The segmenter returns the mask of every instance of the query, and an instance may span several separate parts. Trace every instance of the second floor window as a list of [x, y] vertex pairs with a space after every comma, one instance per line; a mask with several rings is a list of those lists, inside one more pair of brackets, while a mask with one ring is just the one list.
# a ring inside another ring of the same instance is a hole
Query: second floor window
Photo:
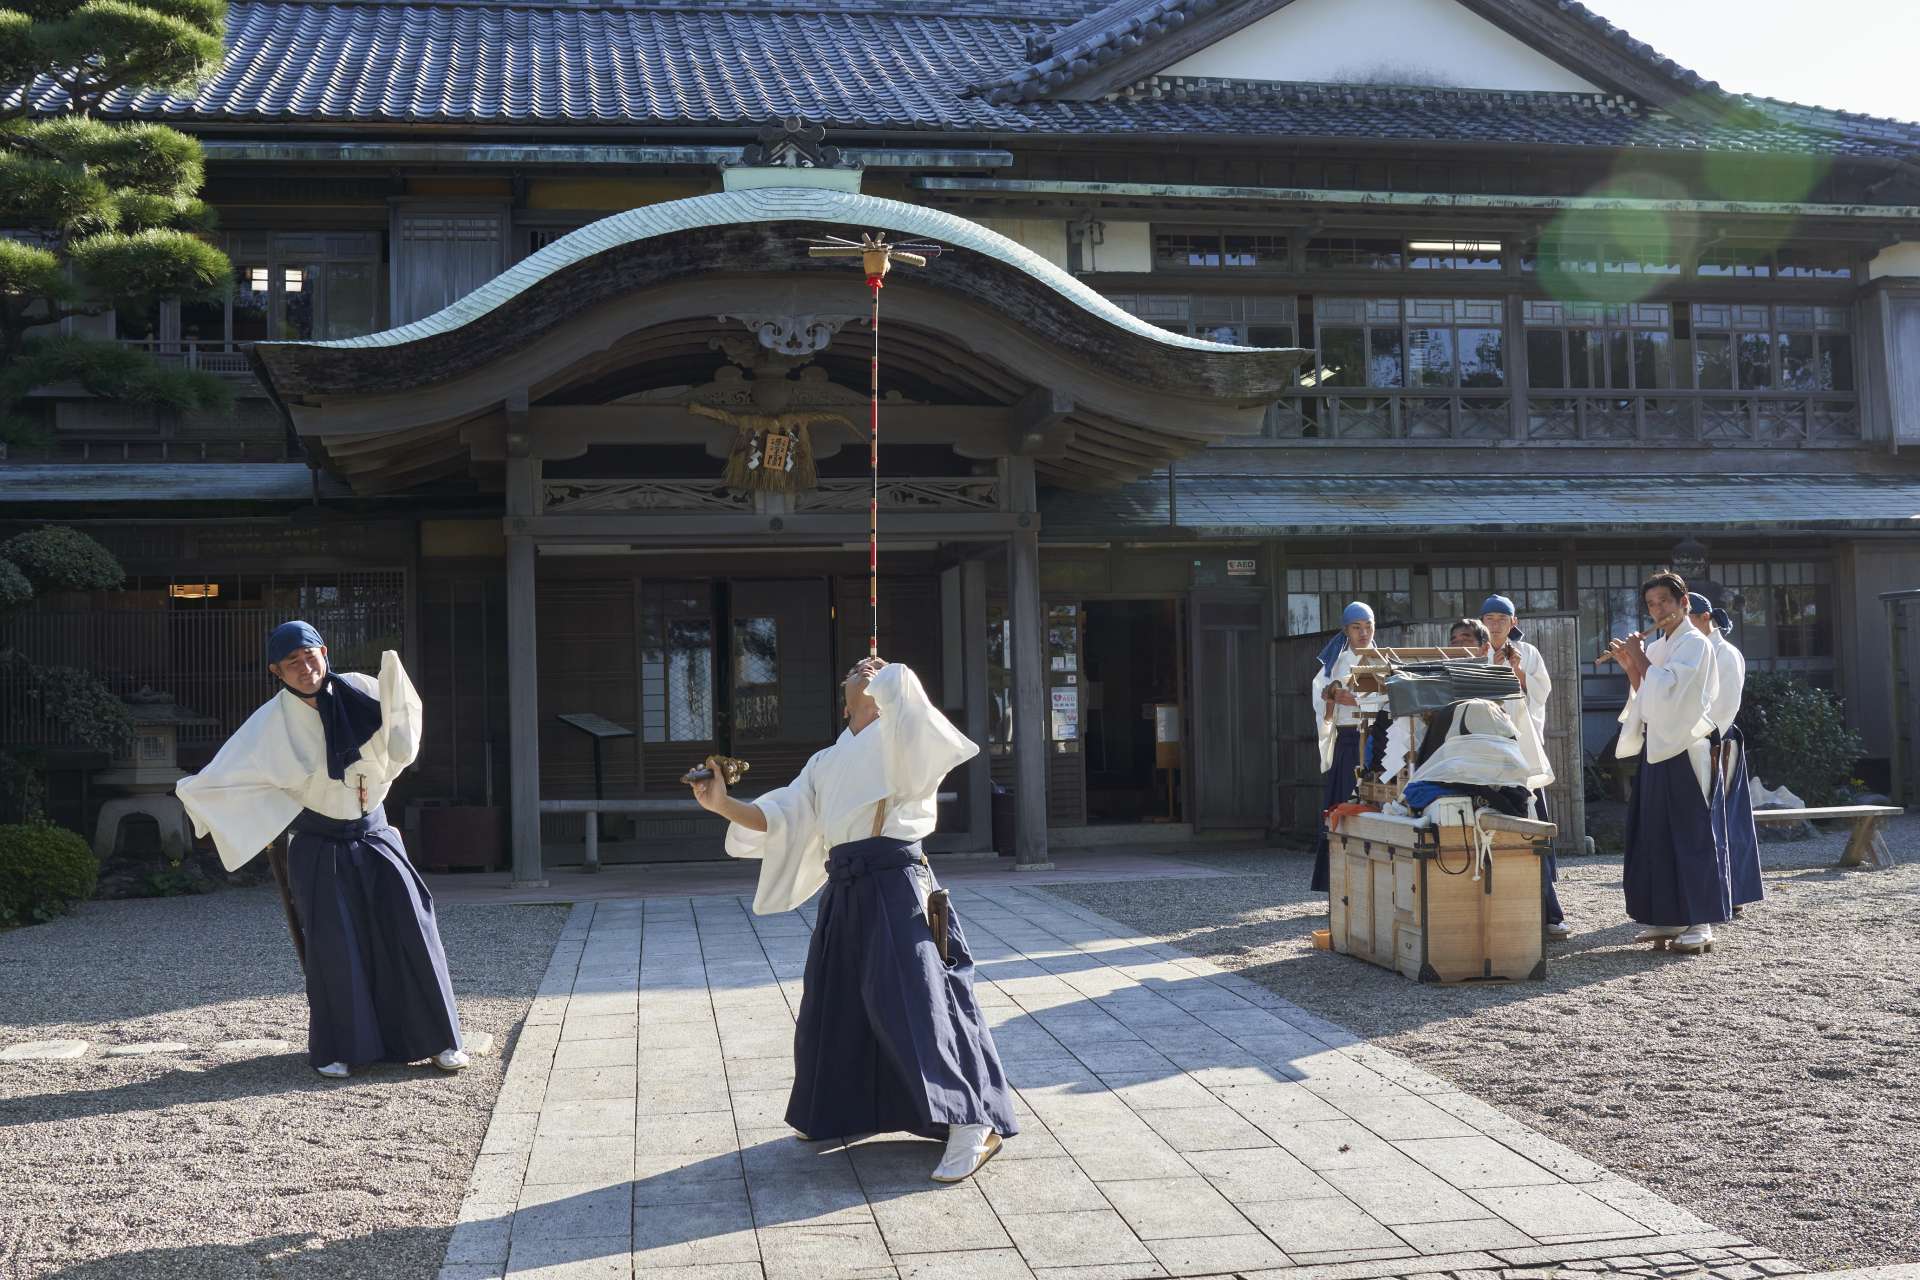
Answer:
[[1498, 388], [1505, 384], [1503, 305], [1498, 299], [1442, 299], [1322, 298], [1314, 300], [1314, 322], [1317, 362], [1305, 379], [1308, 385], [1389, 389]]
[[1154, 229], [1154, 270], [1189, 271], [1227, 270], [1281, 272], [1288, 270], [1288, 244], [1285, 237], [1252, 230], [1186, 228], [1163, 228], [1156, 225]]
[[1772, 306], [1715, 303], [1693, 305], [1690, 310], [1693, 384], [1702, 390], [1853, 392], [1855, 386], [1850, 318], [1846, 308], [1786, 305]]
[[[234, 263], [233, 289], [228, 299], [205, 303], [169, 304], [177, 307], [177, 334], [162, 333], [157, 336], [210, 345], [271, 340], [334, 339], [364, 335], [379, 330], [386, 277], [380, 258], [380, 236], [372, 233], [259, 233], [230, 233], [222, 245]], [[123, 317], [118, 329], [121, 337], [130, 337]]]

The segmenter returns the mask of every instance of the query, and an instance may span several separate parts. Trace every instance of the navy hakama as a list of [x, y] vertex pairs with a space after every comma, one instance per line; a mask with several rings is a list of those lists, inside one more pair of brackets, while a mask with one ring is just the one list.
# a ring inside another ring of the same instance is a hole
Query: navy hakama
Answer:
[[[1541, 855], [1542, 876], [1543, 917], [1546, 924], [1562, 924], [1565, 919], [1563, 910], [1557, 894], [1557, 856], [1554, 852], [1552, 844], [1547, 843]], [[1545, 789], [1533, 791], [1533, 815], [1535, 819], [1544, 822], [1551, 822]]]
[[1677, 927], [1730, 921], [1732, 910], [1726, 849], [1723, 839], [1724, 807], [1718, 777], [1711, 778], [1712, 794], [1704, 797], [1691, 755], [1684, 751], [1657, 764], [1649, 764], [1643, 749], [1627, 812], [1623, 877], [1627, 915], [1643, 925]]
[[1355, 771], [1360, 767], [1362, 735], [1358, 727], [1339, 727], [1335, 733], [1331, 764], [1323, 778], [1322, 819], [1315, 846], [1315, 858], [1310, 887], [1315, 892], [1326, 892], [1329, 887], [1329, 835], [1325, 815], [1331, 809], [1350, 800], [1355, 791]]
[[839, 844], [829, 851], [827, 885], [820, 898], [806, 965], [795, 1039], [795, 1079], [786, 1115], [788, 1124], [812, 1140], [899, 1131], [945, 1139], [949, 1125], [989, 1125], [1003, 1137], [1017, 1132], [1007, 1078], [973, 992], [973, 962], [956, 914], [948, 916], [949, 961], [943, 962], [927, 927], [915, 878], [926, 865], [920, 844], [885, 836]]
[[398, 833], [386, 821], [382, 806], [360, 819], [333, 819], [304, 809], [293, 821], [288, 853], [289, 886], [305, 934], [310, 1062], [316, 1067], [340, 1061], [354, 1067], [375, 1062], [407, 1063], [462, 1047], [457, 1011], [429, 890], [407, 859]]
[[1738, 908], [1764, 899], [1756, 826], [1754, 820], [1744, 737], [1737, 726], [1731, 726], [1723, 736], [1724, 750], [1732, 754], [1731, 768], [1725, 771], [1724, 823], [1730, 870], [1732, 904]]

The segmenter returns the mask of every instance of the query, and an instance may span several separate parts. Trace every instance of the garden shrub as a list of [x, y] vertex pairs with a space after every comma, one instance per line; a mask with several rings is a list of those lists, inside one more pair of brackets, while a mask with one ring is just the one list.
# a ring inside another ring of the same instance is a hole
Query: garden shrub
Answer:
[[1785, 786], [1811, 806], [1830, 805], [1840, 799], [1864, 750], [1861, 739], [1845, 725], [1842, 704], [1831, 693], [1813, 686], [1791, 673], [1759, 672], [1748, 675], [1737, 721], [1748, 742], [1749, 773], [1771, 788]]
[[73, 905], [92, 896], [99, 870], [91, 848], [82, 837], [61, 827], [42, 822], [0, 826], [0, 924], [26, 924], [48, 920], [71, 909]]

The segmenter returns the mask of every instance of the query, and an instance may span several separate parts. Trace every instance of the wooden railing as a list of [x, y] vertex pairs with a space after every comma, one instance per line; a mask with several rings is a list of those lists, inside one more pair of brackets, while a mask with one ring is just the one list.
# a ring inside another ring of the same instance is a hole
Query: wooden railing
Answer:
[[247, 353], [252, 343], [220, 340], [212, 341], [193, 339], [157, 340], [119, 339], [120, 345], [131, 349], [144, 351], [159, 361], [226, 377], [252, 379], [253, 373]]
[[1666, 391], [1654, 393], [1536, 390], [1526, 394], [1523, 428], [1516, 433], [1510, 392], [1503, 390], [1355, 390], [1299, 394], [1277, 402], [1268, 413], [1265, 435], [1272, 439], [1487, 441], [1709, 446], [1852, 445], [1861, 439], [1860, 402], [1855, 394], [1828, 392], [1724, 392]]

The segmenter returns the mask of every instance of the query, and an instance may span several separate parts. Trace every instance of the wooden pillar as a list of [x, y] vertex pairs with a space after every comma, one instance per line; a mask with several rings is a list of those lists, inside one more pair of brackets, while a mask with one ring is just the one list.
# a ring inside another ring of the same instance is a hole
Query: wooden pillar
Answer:
[[1016, 870], [1051, 869], [1047, 832], [1048, 712], [1042, 641], [1044, 619], [1039, 583], [1037, 531], [1030, 528], [1017, 531], [1009, 539], [1008, 610], [1013, 652], [1011, 658], [1014, 689], [1014, 737], [1016, 821]]
[[541, 839], [536, 581], [536, 546], [532, 534], [514, 531], [523, 527], [522, 518], [538, 513], [540, 461], [509, 455], [506, 467], [507, 548], [506, 565], [507, 656], [509, 711], [512, 880], [515, 887], [546, 886]]
[[987, 618], [987, 576], [985, 563], [975, 558], [961, 563], [961, 603], [960, 612], [964, 731], [982, 749], [968, 764], [967, 784], [970, 842], [973, 851], [992, 849], [991, 774], [987, 743], [989, 731], [989, 697], [986, 654]]
[[540, 799], [537, 621], [535, 602], [535, 543], [530, 535], [510, 535], [507, 540], [507, 659], [509, 686], [510, 788], [513, 884], [517, 887], [545, 886], [539, 805]]

